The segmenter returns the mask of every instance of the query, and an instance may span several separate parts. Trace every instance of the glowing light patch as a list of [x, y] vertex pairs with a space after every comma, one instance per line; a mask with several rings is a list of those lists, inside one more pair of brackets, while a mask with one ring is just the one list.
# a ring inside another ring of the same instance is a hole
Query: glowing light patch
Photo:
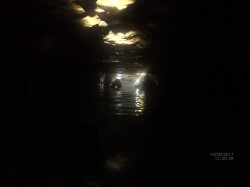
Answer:
[[145, 73], [137, 73], [137, 75], [144, 76], [147, 74]]
[[139, 89], [136, 89], [136, 95], [139, 95]]
[[140, 42], [141, 40], [140, 38], [136, 36], [138, 34], [134, 31], [130, 31], [124, 34], [125, 33], [113, 33], [111, 30], [108, 35], [104, 37], [104, 39], [105, 43], [112, 44], [112, 45], [117, 44], [121, 44], [130, 45]]
[[135, 85], [138, 85], [140, 82], [140, 78], [135, 81]]
[[127, 6], [132, 4], [136, 1], [134, 0], [98, 0], [97, 3], [97, 5], [111, 7], [118, 8], [116, 9], [121, 10], [127, 8]]
[[138, 89], [136, 89], [135, 102], [135, 106], [136, 108], [135, 113], [138, 115], [142, 114], [144, 110], [144, 104], [145, 96], [144, 92], [142, 92]]
[[122, 79], [122, 74], [117, 74], [116, 77], [116, 79]]
[[76, 13], [82, 14], [86, 12], [81, 6], [74, 4], [73, 3], [72, 7]]
[[145, 76], [146, 76], [147, 73], [143, 72], [144, 73], [137, 73], [138, 76], [139, 74], [139, 78], [135, 81], [134, 85], [139, 85], [140, 84], [140, 80]]
[[81, 21], [85, 27], [92, 27], [96, 25], [98, 25], [102, 27], [106, 27], [107, 25], [107, 23], [106, 22], [101, 20], [98, 16], [99, 15], [95, 15], [94, 17], [87, 16], [81, 19]]
[[100, 13], [104, 13], [106, 11], [100, 8], [96, 8], [95, 11], [96, 12]]

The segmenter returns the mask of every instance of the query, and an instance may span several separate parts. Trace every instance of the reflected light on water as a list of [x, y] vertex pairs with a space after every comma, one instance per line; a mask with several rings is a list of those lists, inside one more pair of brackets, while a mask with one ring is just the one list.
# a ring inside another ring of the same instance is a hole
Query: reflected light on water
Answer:
[[81, 6], [74, 4], [72, 6], [73, 10], [77, 13], [82, 14], [86, 12]]
[[[116, 73], [99, 73], [99, 77], [100, 83], [104, 86], [99, 86], [98, 92], [99, 98], [99, 112], [106, 115], [117, 116], [139, 116], [143, 117], [144, 113], [148, 108], [147, 96], [147, 92], [140, 88], [136, 88], [133, 84], [133, 82], [138, 76], [134, 73], [125, 73], [120, 71]], [[115, 79], [120, 79], [118, 78], [122, 79], [122, 87], [119, 89], [114, 89], [110, 87], [110, 83]]]
[[114, 45], [117, 44], [123, 44], [130, 45], [140, 42], [141, 40], [140, 38], [136, 36], [137, 34], [138, 33], [134, 31], [130, 31], [124, 34], [125, 33], [113, 33], [111, 30], [108, 35], [104, 37], [104, 39], [105, 43]]
[[136, 1], [134, 0], [98, 0], [97, 3], [97, 5], [109, 7], [113, 7], [119, 9], [117, 10], [121, 10], [127, 8], [127, 6], [132, 4]]
[[145, 96], [144, 92], [140, 92], [140, 90], [138, 89], [136, 89], [135, 100], [135, 106], [136, 108], [135, 113], [137, 113], [139, 115], [143, 113], [144, 109], [144, 102]]
[[85, 27], [92, 27], [96, 25], [98, 25], [102, 27], [106, 27], [107, 25], [107, 23], [106, 22], [101, 20], [98, 15], [96, 15], [93, 17], [87, 16], [81, 19], [81, 21]]

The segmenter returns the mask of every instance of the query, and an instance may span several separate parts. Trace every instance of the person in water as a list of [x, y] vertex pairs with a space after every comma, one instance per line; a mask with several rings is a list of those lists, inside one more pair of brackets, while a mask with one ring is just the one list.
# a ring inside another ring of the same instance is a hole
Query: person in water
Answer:
[[122, 79], [116, 78], [111, 84], [111, 88], [121, 88], [122, 86]]

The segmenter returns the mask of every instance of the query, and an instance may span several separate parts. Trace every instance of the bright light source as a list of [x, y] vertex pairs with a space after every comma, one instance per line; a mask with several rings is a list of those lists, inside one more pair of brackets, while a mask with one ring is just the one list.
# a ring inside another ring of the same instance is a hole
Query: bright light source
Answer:
[[140, 78], [135, 81], [135, 85], [139, 84], [140, 82]]
[[136, 85], [140, 84], [140, 80], [145, 76], [148, 74], [145, 72], [141, 72], [143, 73], [137, 73], [138, 76], [139, 74], [139, 78], [136, 80], [135, 85]]
[[117, 74], [116, 77], [116, 79], [122, 79], [122, 77], [123, 79], [122, 74]]

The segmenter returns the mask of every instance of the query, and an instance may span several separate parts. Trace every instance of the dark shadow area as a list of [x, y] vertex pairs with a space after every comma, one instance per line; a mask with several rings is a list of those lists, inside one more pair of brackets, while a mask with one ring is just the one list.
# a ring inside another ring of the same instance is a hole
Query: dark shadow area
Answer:
[[73, 22], [75, 15], [67, 7], [67, 1], [6, 1], [1, 4], [1, 34], [0, 94], [1, 112], [0, 116], [1, 152], [1, 186], [75, 186], [107, 186], [107, 176], [104, 166], [102, 141], [99, 126], [93, 122], [86, 121], [95, 121], [95, 109], [96, 103], [94, 90], [97, 85], [96, 72], [98, 62], [96, 58], [103, 55], [98, 51], [101, 46], [98, 34], [84, 30], [78, 25]]
[[[250, 56], [246, 49], [249, 43], [248, 23], [247, 19], [248, 15], [245, 5], [240, 2], [231, 3], [223, 1], [219, 2], [207, 1], [191, 1], [173, 4], [173, 14], [160, 23], [162, 29], [157, 31], [158, 35], [164, 42], [160, 45], [163, 49], [161, 52], [159, 65], [160, 83], [162, 90], [160, 99], [167, 106], [165, 110], [161, 110], [162, 119], [155, 126], [153, 133], [159, 135], [156, 139], [155, 157], [159, 162], [159, 180], [164, 177], [168, 169], [163, 169], [170, 166], [169, 181], [164, 181], [171, 186], [231, 186], [240, 185], [243, 175], [238, 172], [240, 168], [245, 168], [237, 161], [241, 161], [245, 164], [249, 165], [248, 159], [249, 155], [248, 146], [250, 142], [248, 137], [249, 127], [249, 120], [246, 114], [246, 102], [249, 97], [249, 90], [246, 84], [249, 80], [246, 70], [246, 59]], [[217, 162], [209, 155], [214, 152], [234, 152], [236, 161]], [[161, 66], [163, 61], [167, 64], [165, 70]]]

